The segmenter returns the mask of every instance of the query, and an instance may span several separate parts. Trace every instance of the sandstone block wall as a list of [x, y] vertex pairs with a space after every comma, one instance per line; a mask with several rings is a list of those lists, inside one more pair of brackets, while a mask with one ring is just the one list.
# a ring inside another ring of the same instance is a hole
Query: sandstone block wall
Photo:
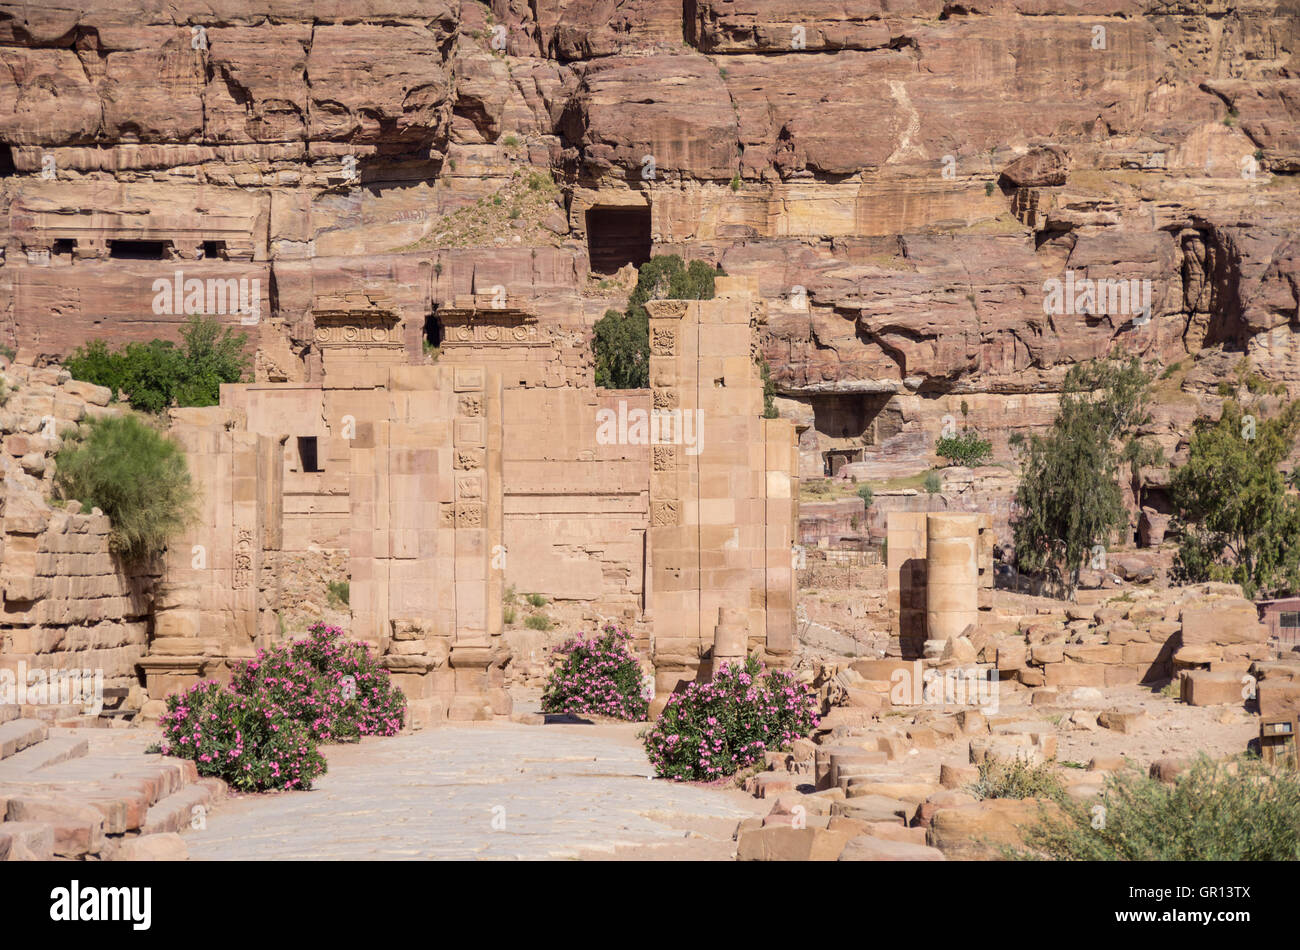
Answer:
[[34, 367], [30, 349], [3, 367], [4, 398], [0, 413], [2, 487], [0, 491], [0, 588], [3, 592], [3, 611], [0, 615], [0, 670], [83, 671], [102, 674], [104, 688], [129, 688], [136, 683], [136, 663], [146, 651], [151, 592], [154, 580], [148, 565], [125, 565], [111, 552], [109, 518], [98, 511], [82, 511], [80, 502], [51, 502], [54, 457], [67, 439], [88, 416], [113, 414], [107, 389], [73, 381], [57, 367]]
[[630, 610], [638, 616], [645, 606], [646, 544], [651, 446], [616, 440], [606, 443], [598, 437], [602, 411], [613, 416], [649, 412], [650, 400], [646, 392], [564, 388], [555, 390], [507, 389], [504, 394], [503, 476], [507, 553], [506, 582], [521, 593], [538, 592], [552, 599], [589, 601], [604, 615], [619, 616]]
[[435, 366], [394, 368], [388, 384], [391, 418], [361, 426], [352, 450], [351, 514], [352, 636], [376, 644], [406, 695], [418, 705], [417, 715], [431, 719], [483, 719], [511, 711], [502, 670], [509, 656], [502, 641], [502, 496], [501, 492], [502, 394], [500, 377], [478, 366]]
[[242, 415], [224, 406], [172, 410], [170, 432], [184, 450], [198, 494], [199, 514], [198, 522], [168, 545], [163, 578], [158, 586], [150, 651], [141, 663], [149, 695], [155, 701], [203, 676], [227, 680], [235, 664], [281, 638], [278, 556], [283, 541], [283, 441], [245, 430]]
[[697, 430], [698, 453], [681, 444], [653, 445], [650, 487], [651, 606], [655, 633], [654, 655], [658, 701], [716, 659], [715, 632], [720, 626], [730, 638], [737, 624], [748, 624], [746, 643], [779, 662], [793, 651], [794, 566], [792, 552], [797, 521], [798, 483], [794, 431], [790, 421], [762, 419], [762, 384], [750, 344], [762, 311], [745, 281], [719, 277], [714, 301], [659, 301], [650, 304], [652, 408], [662, 413], [677, 413]]

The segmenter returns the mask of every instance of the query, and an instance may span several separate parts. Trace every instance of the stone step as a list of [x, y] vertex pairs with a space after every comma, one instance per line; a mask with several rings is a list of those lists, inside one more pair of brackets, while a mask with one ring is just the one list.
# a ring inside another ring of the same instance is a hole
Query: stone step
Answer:
[[[31, 778], [33, 773], [52, 765], [84, 756], [88, 753], [88, 739], [71, 736], [51, 736], [45, 740], [16, 753], [0, 762], [0, 782]], [[36, 775], [37, 781], [42, 776]]]
[[156, 755], [141, 755], [138, 760], [125, 760], [120, 756], [104, 756], [88, 755], [51, 765], [33, 777], [41, 782], [71, 787], [83, 783], [91, 785], [118, 781], [136, 783], [144, 791], [147, 804], [151, 805], [197, 781], [198, 777], [194, 762]]
[[7, 703], [5, 704], [0, 704], [0, 725], [16, 719], [21, 717], [21, 708], [14, 704]]
[[57, 723], [87, 727], [96, 727], [98, 718], [89, 714], [82, 705], [74, 705], [42, 704], [40, 705], [24, 705], [20, 707], [23, 718], [36, 719], [53, 724]]
[[22, 719], [15, 719], [0, 725], [0, 760], [6, 759], [18, 752], [46, 739], [48, 734], [48, 724], [34, 720]]
[[203, 779], [160, 800], [148, 810], [141, 833], [146, 835], [187, 830], [194, 826], [196, 821], [204, 818], [214, 805], [225, 796], [226, 784], [218, 779]]

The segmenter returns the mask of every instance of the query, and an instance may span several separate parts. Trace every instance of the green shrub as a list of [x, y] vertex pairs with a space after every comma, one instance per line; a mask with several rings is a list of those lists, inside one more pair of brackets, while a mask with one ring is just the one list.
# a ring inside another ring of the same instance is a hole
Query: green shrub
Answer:
[[210, 680], [197, 683], [186, 692], [171, 694], [166, 701], [167, 711], [159, 718], [164, 737], [158, 750], [164, 754], [195, 761], [199, 775], [220, 777], [238, 791], [253, 792], [271, 789], [310, 789], [314, 780], [326, 772], [326, 764], [306, 726], [269, 701], [239, 693]]
[[939, 493], [942, 489], [942, 483], [940, 475], [935, 471], [931, 471], [926, 474], [923, 482], [923, 486], [926, 492], [932, 494]]
[[599, 636], [586, 637], [580, 634], [552, 651], [563, 660], [550, 673], [540, 706], [543, 712], [595, 714], [639, 722], [646, 718], [649, 700], [640, 665], [630, 648], [631, 634], [608, 622]]
[[874, 495], [873, 491], [869, 485], [860, 485], [857, 490], [857, 495], [863, 500], [865, 508], [870, 508], [873, 502]]
[[772, 419], [777, 418], [779, 414], [774, 404], [774, 399], [776, 392], [776, 385], [771, 376], [770, 367], [765, 357], [760, 353], [757, 358], [763, 387], [763, 407], [762, 418]]
[[711, 681], [689, 683], [683, 692], [673, 693], [658, 720], [641, 735], [648, 756], [659, 776], [678, 780], [716, 780], [763, 760], [765, 752], [789, 749], [794, 740], [807, 735], [818, 723], [816, 696], [788, 670], [768, 670], [753, 656], [740, 663], [725, 664], [715, 672]]
[[982, 438], [973, 430], [967, 429], [957, 436], [940, 438], [936, 445], [936, 454], [954, 464], [970, 467], [975, 467], [992, 456], [992, 443]]
[[195, 515], [195, 496], [184, 454], [178, 444], [133, 414], [88, 420], [81, 428], [78, 440], [67, 442], [56, 456], [55, 489], [62, 498], [79, 500], [85, 509], [99, 507], [112, 522], [111, 548], [129, 561], [145, 559], [161, 552], [169, 539], [193, 522]]
[[350, 604], [350, 581], [332, 581], [327, 584], [329, 601], [332, 606], [343, 605], [345, 606]]
[[1244, 757], [1216, 762], [1203, 755], [1170, 786], [1133, 771], [1112, 776], [1100, 798], [1080, 803], [1063, 797], [1061, 817], [1045, 817], [1038, 825], [1026, 830], [1025, 841], [1031, 850], [1062, 860], [1207, 861], [1292, 861], [1300, 859], [1300, 776], [1295, 771], [1274, 769], [1255, 757]]
[[1019, 799], [1034, 798], [1060, 800], [1065, 794], [1064, 787], [1050, 765], [1044, 764], [1032, 765], [1019, 758], [1004, 760], [990, 757], [978, 765], [979, 779], [969, 787], [971, 792], [981, 799]]
[[527, 617], [524, 625], [530, 629], [541, 631], [549, 630], [552, 626], [552, 622], [549, 617], [543, 614], [535, 614]]
[[210, 406], [219, 403], [219, 384], [240, 382], [249, 364], [249, 358], [244, 351], [248, 334], [235, 332], [212, 318], [193, 316], [181, 331], [182, 346], [158, 339], [143, 343], [135, 342], [113, 351], [100, 339], [77, 348], [64, 364], [74, 378], [110, 388], [116, 397], [125, 395], [138, 410], [158, 414], [170, 407]]
[[506, 625], [513, 625], [516, 621], [516, 609], [512, 606], [507, 606], [503, 608], [503, 620]]
[[526, 602], [531, 606], [537, 608], [544, 606], [547, 602], [546, 598], [542, 595], [535, 593], [530, 593], [525, 596]]
[[406, 697], [392, 682], [389, 671], [381, 667], [366, 642], [348, 640], [340, 628], [317, 622], [310, 628], [307, 638], [258, 652], [256, 658], [239, 665], [234, 672], [231, 685], [236, 692], [273, 706], [304, 725], [313, 740], [325, 742], [358, 742], [362, 736], [394, 736], [401, 730], [406, 718]]

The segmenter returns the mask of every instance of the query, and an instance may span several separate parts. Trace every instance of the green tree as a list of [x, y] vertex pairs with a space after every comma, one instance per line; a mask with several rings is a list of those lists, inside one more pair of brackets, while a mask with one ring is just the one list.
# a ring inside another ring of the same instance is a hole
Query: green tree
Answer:
[[1294, 541], [1300, 530], [1300, 498], [1289, 491], [1280, 467], [1294, 447], [1300, 430], [1300, 402], [1291, 402], [1270, 418], [1260, 421], [1232, 399], [1225, 401], [1219, 420], [1197, 419], [1187, 462], [1175, 472], [1170, 485], [1177, 530], [1182, 534], [1174, 573], [1187, 583], [1211, 580], [1239, 583], [1252, 598], [1258, 591], [1273, 594], [1300, 590], [1300, 548]]
[[169, 539], [194, 520], [194, 492], [184, 454], [178, 444], [134, 414], [89, 419], [82, 427], [79, 439], [67, 441], [56, 457], [55, 487], [61, 498], [79, 500], [87, 510], [97, 506], [111, 521], [110, 547], [129, 561], [141, 561], [161, 552]]
[[247, 335], [222, 326], [214, 319], [195, 315], [181, 329], [181, 346], [159, 339], [146, 342], [132, 342], [113, 352], [103, 341], [94, 341], [77, 348], [64, 364], [74, 378], [110, 388], [116, 397], [125, 395], [135, 409], [154, 414], [161, 413], [171, 406], [207, 406], [219, 403], [219, 385], [241, 381], [250, 364], [245, 351]]
[[1113, 358], [1072, 366], [1065, 377], [1057, 416], [1049, 433], [1011, 440], [1021, 455], [1022, 473], [1016, 496], [1017, 515], [1012, 527], [1018, 566], [1024, 571], [1043, 574], [1071, 600], [1075, 596], [1084, 559], [1094, 547], [1105, 544], [1113, 534], [1129, 524], [1119, 483], [1122, 463], [1128, 462], [1131, 478], [1140, 466], [1160, 461], [1160, 451], [1138, 436], [1139, 430], [1150, 422], [1150, 376], [1135, 356], [1128, 360]]
[[760, 353], [756, 359], [758, 364], [763, 387], [763, 405], [762, 418], [777, 418], [779, 414], [774, 403], [776, 392], [776, 385], [771, 375], [770, 366], [765, 357]]
[[617, 389], [644, 388], [649, 385], [649, 315], [644, 303], [653, 300], [676, 299], [711, 299], [714, 295], [714, 279], [720, 273], [706, 261], [696, 260], [686, 266], [679, 255], [658, 255], [640, 266], [636, 288], [630, 294], [626, 311], [609, 310], [593, 327], [593, 348], [595, 359], [595, 381], [598, 386]]

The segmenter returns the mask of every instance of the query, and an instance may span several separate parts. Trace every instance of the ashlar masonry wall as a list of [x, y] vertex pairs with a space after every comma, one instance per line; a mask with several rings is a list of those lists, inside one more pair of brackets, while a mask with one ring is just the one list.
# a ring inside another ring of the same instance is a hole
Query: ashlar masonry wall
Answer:
[[755, 651], [777, 664], [788, 662], [794, 647], [794, 534], [797, 524], [798, 476], [794, 425], [788, 420], [763, 418], [762, 380], [755, 359], [756, 327], [765, 317], [762, 303], [747, 280], [718, 278], [715, 298], [707, 301], [660, 301], [649, 304], [650, 324], [652, 406], [656, 413], [681, 425], [682, 439], [652, 445], [650, 488], [650, 604], [652, 610], [657, 713], [672, 692], [694, 678], [710, 676], [715, 666]]

